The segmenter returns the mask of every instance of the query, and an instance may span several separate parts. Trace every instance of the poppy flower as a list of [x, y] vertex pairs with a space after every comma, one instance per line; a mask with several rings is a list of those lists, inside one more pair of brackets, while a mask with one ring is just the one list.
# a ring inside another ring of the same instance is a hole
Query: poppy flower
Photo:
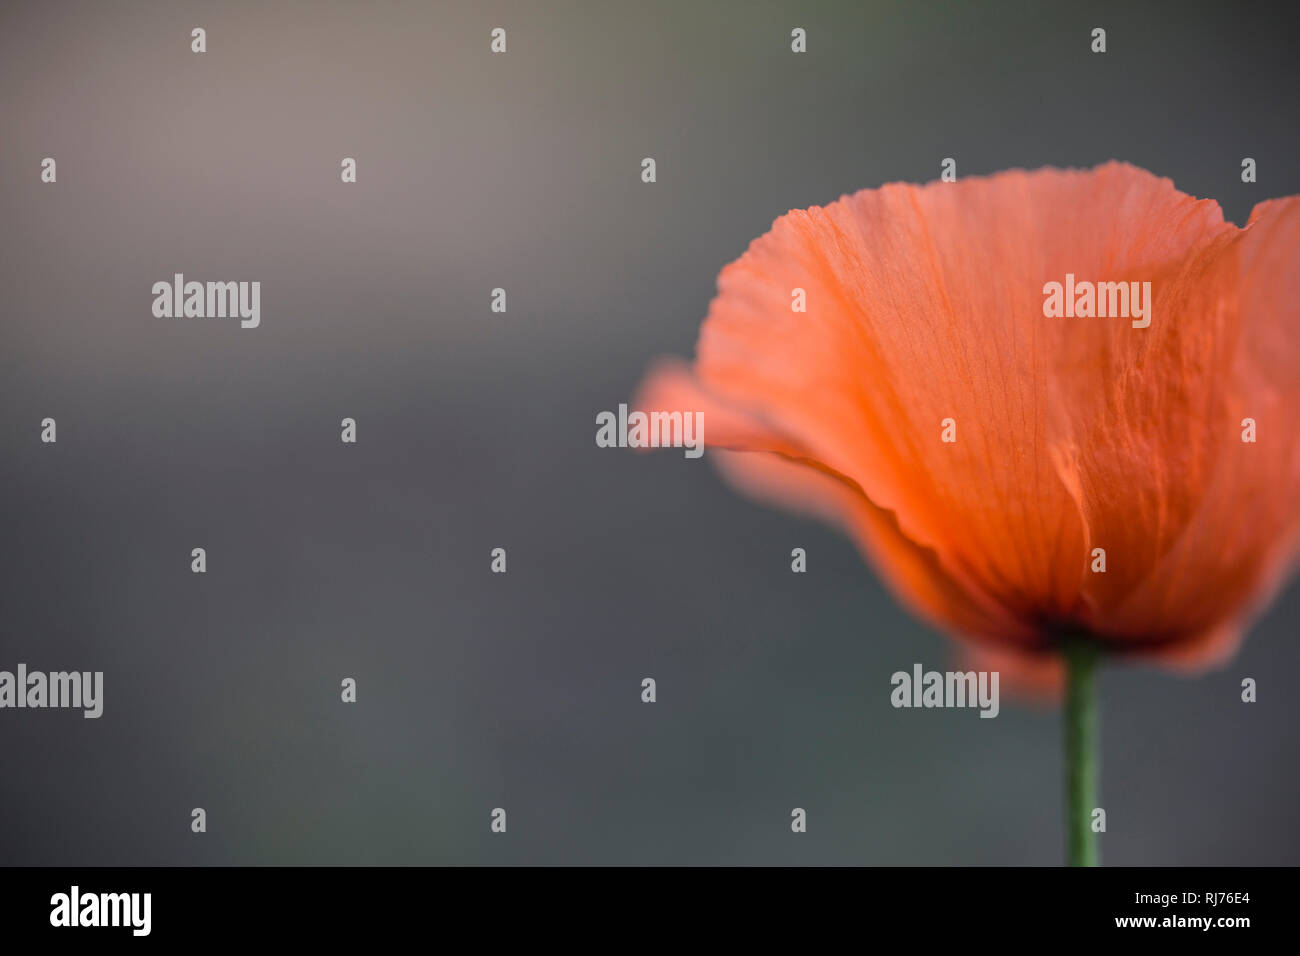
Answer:
[[[920, 186], [894, 183], [784, 215], [721, 273], [692, 364], [665, 360], [649, 374], [636, 403], [643, 410], [704, 412], [708, 451], [738, 488], [842, 525], [896, 596], [921, 617], [1013, 672], [1051, 683], [1074, 660], [1081, 685], [1094, 657], [1139, 658], [1186, 670], [1226, 660], [1252, 617], [1283, 583], [1300, 541], [1300, 197], [1262, 202], [1243, 229], [1225, 221], [1217, 203], [1179, 193], [1170, 180], [1115, 161], [1090, 170], [1018, 170]], [[1121, 283], [1133, 316], [1115, 314]]]

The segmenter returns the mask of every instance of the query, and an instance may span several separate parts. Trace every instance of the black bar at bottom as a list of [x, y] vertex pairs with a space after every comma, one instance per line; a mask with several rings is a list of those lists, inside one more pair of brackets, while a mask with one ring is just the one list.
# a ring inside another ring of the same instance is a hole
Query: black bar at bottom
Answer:
[[432, 940], [584, 940], [608, 945], [641, 939], [664, 946], [719, 933], [732, 943], [749, 936], [765, 942], [830, 943], [829, 933], [848, 933], [850, 939], [883, 942], [898, 935], [924, 943], [985, 940], [1051, 942], [1097, 937], [1184, 941], [1194, 936], [1229, 943], [1260, 929], [1278, 932], [1290, 923], [1281, 911], [1295, 876], [1289, 869], [1184, 868], [1180, 869], [953, 869], [393, 868], [0, 868], [0, 923], [7, 943], [29, 938], [85, 944], [152, 939], [171, 943], [269, 941], [310, 942]]

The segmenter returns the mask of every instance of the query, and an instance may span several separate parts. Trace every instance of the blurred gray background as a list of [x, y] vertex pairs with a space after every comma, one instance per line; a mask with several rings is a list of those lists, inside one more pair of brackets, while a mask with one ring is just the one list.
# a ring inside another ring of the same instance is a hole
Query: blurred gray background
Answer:
[[[953, 662], [950, 642], [900, 610], [838, 532], [739, 498], [704, 461], [597, 449], [594, 414], [630, 399], [648, 362], [665, 353], [690, 355], [719, 271], [784, 212], [893, 180], [930, 181], [951, 155], [960, 175], [1122, 158], [1166, 176], [1242, 224], [1257, 200], [1300, 192], [1293, 28], [1266, 8], [1195, 4], [160, 2], [6, 2], [0, 15], [0, 214], [5, 225], [0, 322], [0, 668], [104, 670], [105, 713], [97, 722], [72, 711], [0, 711], [0, 862], [12, 864], [1057, 864], [1063, 859], [1057, 711], [1004, 700], [1001, 717], [889, 707], [891, 672]], [[1104, 861], [1113, 864], [1292, 864], [1300, 862], [1297, 753], [1300, 593], [1292, 587], [1256, 626], [1228, 668], [1193, 680], [1127, 668], [1102, 674]], [[261, 280], [263, 324], [153, 318], [150, 286], [177, 271], [197, 280]], [[489, 574], [489, 550], [508, 548], [508, 574]], [[1239, 703], [1241, 677], [1259, 680], [1259, 703]], [[358, 159], [359, 183], [339, 183], [341, 157]], [[508, 54], [488, 53], [494, 26], [508, 29]], [[495, 806], [509, 811], [507, 836], [488, 833]], [[808, 549], [808, 574], [789, 573], [793, 546]], [[1240, 183], [1241, 157], [1258, 160], [1259, 183]], [[358, 704], [339, 702], [342, 677], [358, 679]], [[657, 678], [659, 703], [640, 702], [641, 677]], [[342, 417], [358, 420], [357, 445], [340, 444]], [[190, 833], [190, 808], [207, 809], [209, 832]], [[1092, 27], [1108, 29], [1108, 53], [1089, 52]], [[190, 550], [207, 548], [208, 574], [190, 573]], [[808, 809], [808, 833], [789, 832], [793, 806]], [[57, 445], [38, 440], [43, 417], [58, 419]], [[494, 286], [508, 289], [508, 313], [488, 311]], [[808, 54], [789, 52], [794, 26], [808, 30]], [[44, 156], [58, 160], [57, 185], [39, 182]], [[643, 156], [657, 158], [658, 183], [640, 183]], [[192, 27], [207, 29], [208, 53], [190, 53]]]

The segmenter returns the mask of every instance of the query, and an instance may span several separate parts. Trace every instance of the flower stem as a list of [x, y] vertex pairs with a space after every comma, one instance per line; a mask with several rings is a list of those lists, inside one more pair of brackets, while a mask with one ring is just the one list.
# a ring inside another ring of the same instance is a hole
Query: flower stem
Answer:
[[1097, 714], [1095, 683], [1097, 652], [1090, 644], [1077, 640], [1069, 640], [1064, 645], [1067, 687], [1064, 720], [1067, 862], [1071, 866], [1098, 866], [1098, 845], [1096, 835], [1092, 831], [1092, 812], [1096, 805], [1098, 763]]

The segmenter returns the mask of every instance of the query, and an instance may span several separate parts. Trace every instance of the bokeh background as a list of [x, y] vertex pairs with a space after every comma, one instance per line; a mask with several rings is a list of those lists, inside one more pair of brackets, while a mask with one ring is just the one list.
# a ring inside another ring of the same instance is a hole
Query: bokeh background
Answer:
[[[23, 864], [1057, 864], [1062, 858], [1059, 723], [1055, 709], [1004, 700], [1001, 717], [889, 707], [892, 671], [952, 664], [951, 644], [900, 610], [838, 532], [743, 500], [703, 461], [595, 448], [595, 413], [627, 400], [655, 356], [690, 355], [719, 270], [784, 212], [893, 180], [933, 180], [948, 155], [962, 174], [1124, 159], [1161, 174], [1243, 223], [1257, 200], [1300, 192], [1294, 32], [1285, 13], [1233, 4], [841, 3], [33, 2], [6, 2], [0, 15], [0, 214], [5, 225], [0, 270], [0, 668], [104, 670], [105, 716], [94, 722], [73, 711], [0, 711], [0, 863]], [[1225, 669], [1194, 679], [1123, 668], [1102, 675], [1104, 860], [1112, 864], [1292, 864], [1300, 862], [1297, 754], [1300, 591], [1288, 590]], [[261, 280], [263, 324], [153, 318], [151, 284], [176, 272], [200, 280]], [[489, 551], [508, 548], [508, 574], [489, 574]], [[358, 159], [359, 183], [339, 183], [341, 157]], [[1239, 702], [1241, 677], [1259, 680], [1259, 703]], [[508, 54], [489, 54], [489, 30], [508, 30]], [[808, 574], [789, 573], [793, 546], [808, 549]], [[339, 442], [342, 417], [357, 418], [358, 445]], [[358, 704], [339, 702], [342, 677], [358, 679]], [[495, 806], [509, 811], [507, 835], [488, 833]], [[1258, 160], [1259, 182], [1240, 183], [1241, 157]], [[1108, 53], [1089, 52], [1092, 27], [1108, 29]], [[190, 573], [190, 550], [207, 548], [208, 574]], [[789, 832], [793, 806], [808, 809], [808, 833]], [[190, 808], [207, 809], [208, 833], [190, 833]], [[43, 417], [58, 419], [57, 445], [38, 440]], [[641, 677], [657, 678], [658, 703], [640, 702]], [[808, 30], [808, 54], [789, 52], [794, 26]], [[57, 185], [39, 182], [44, 156], [58, 160]], [[508, 313], [488, 311], [494, 286], [508, 290]], [[642, 157], [657, 159], [658, 183], [640, 182]], [[208, 53], [189, 52], [194, 26], [207, 29]]]

